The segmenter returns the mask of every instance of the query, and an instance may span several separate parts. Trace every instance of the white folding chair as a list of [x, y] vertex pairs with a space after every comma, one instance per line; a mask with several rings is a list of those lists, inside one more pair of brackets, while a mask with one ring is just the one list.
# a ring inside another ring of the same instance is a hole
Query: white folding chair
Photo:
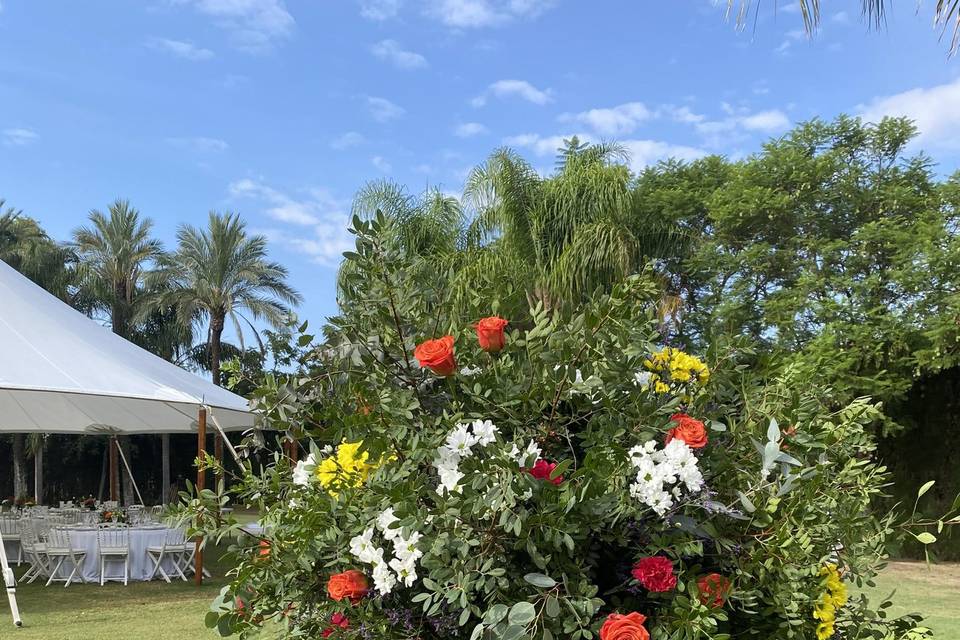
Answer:
[[97, 535], [98, 539], [98, 547], [100, 555], [100, 586], [104, 585], [107, 580], [121, 581], [121, 577], [107, 577], [106, 568], [108, 562], [123, 562], [124, 568], [122, 579], [124, 585], [128, 585], [129, 573], [129, 528], [123, 525], [103, 524], [98, 527]]
[[[184, 551], [175, 558], [181, 575], [185, 577], [185, 573], [192, 575], [196, 574], [194, 559], [196, 551], [196, 545], [195, 540], [185, 539]], [[209, 578], [211, 575], [207, 568], [203, 566], [202, 573], [203, 576]]]
[[28, 584], [33, 583], [39, 576], [47, 577], [50, 573], [45, 553], [46, 549], [45, 544], [41, 542], [33, 523], [28, 519], [24, 518], [21, 523], [21, 546], [29, 566], [21, 579]]
[[[81, 566], [86, 555], [86, 550], [73, 547], [69, 530], [61, 527], [55, 527], [49, 530], [45, 553], [50, 569], [49, 577], [46, 586], [52, 583], [61, 581], [65, 582], [65, 588], [69, 586], [76, 576], [83, 584], [85, 580], [82, 575]], [[60, 569], [68, 559], [73, 567], [67, 578], [59, 577]], [[55, 560], [57, 565], [52, 565]]]
[[162, 566], [164, 558], [171, 558], [176, 573], [183, 581], [187, 580], [181, 565], [181, 559], [187, 552], [188, 543], [182, 530], [178, 529], [166, 529], [163, 543], [159, 546], [148, 546], [147, 552], [154, 565], [149, 579], [154, 580], [158, 572], [167, 583], [171, 582], [170, 578]]
[[20, 538], [20, 519], [15, 517], [11, 514], [0, 514], [0, 544], [4, 544], [13, 542], [17, 542], [17, 558], [16, 562], [17, 566], [21, 565], [23, 558], [23, 550]]

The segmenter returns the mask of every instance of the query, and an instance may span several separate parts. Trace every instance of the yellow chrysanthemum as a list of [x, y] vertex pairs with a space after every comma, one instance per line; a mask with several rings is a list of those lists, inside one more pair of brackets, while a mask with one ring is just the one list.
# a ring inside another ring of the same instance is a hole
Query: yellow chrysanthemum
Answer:
[[656, 381], [654, 389], [656, 393], [665, 393], [669, 392], [670, 388], [667, 384], [661, 381]]
[[[642, 363], [648, 371], [659, 373], [669, 374], [670, 382], [682, 385], [692, 383], [705, 384], [709, 378], [709, 369], [699, 358], [686, 353], [681, 350], [670, 347], [665, 347], [659, 351], [654, 353]], [[660, 389], [655, 388], [656, 392], [663, 393], [669, 392], [669, 386], [664, 382], [664, 387]]]
[[835, 631], [835, 627], [833, 622], [823, 622], [817, 625], [816, 632], [817, 640], [826, 640], [834, 635]]

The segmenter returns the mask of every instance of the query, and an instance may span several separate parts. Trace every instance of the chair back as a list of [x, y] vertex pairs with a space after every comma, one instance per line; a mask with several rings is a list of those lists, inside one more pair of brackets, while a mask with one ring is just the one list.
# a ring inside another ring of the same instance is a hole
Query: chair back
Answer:
[[72, 549], [70, 533], [68, 529], [63, 527], [54, 527], [48, 530], [47, 545], [47, 549]]
[[106, 548], [115, 549], [120, 548], [129, 549], [129, 528], [125, 526], [120, 526], [109, 524], [103, 524], [98, 527], [97, 533], [98, 541], [98, 545], [101, 549]]
[[119, 506], [119, 501], [106, 501], [101, 504], [103, 510], [109, 511], [116, 510]]
[[24, 519], [21, 523], [21, 529], [20, 533], [21, 539], [21, 544], [25, 551], [32, 552], [34, 549], [40, 542], [37, 532], [32, 523], [29, 519]]
[[0, 514], [0, 535], [16, 535], [20, 533], [20, 520], [17, 518], [9, 514]]
[[186, 536], [184, 530], [179, 528], [166, 529], [165, 540], [165, 546], [177, 546], [186, 544]]
[[78, 522], [81, 524], [89, 525], [93, 525], [98, 524], [99, 520], [99, 514], [95, 511], [82, 511], [79, 513]]

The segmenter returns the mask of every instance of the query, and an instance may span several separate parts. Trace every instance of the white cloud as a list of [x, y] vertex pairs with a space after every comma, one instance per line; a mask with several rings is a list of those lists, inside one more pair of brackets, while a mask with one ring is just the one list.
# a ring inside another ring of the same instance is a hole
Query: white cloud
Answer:
[[457, 126], [454, 131], [455, 135], [462, 138], [466, 138], [487, 133], [488, 129], [483, 124], [475, 122], [469, 122], [467, 123], [463, 123]]
[[758, 131], [768, 133], [772, 133], [788, 129], [791, 123], [790, 120], [782, 111], [774, 109], [762, 111], [747, 115], [740, 116], [737, 123], [744, 128], [751, 131]]
[[200, 153], [223, 152], [229, 148], [228, 143], [221, 139], [206, 137], [173, 137], [165, 139], [167, 143], [177, 148], [193, 152]]
[[378, 155], [371, 158], [371, 164], [379, 171], [383, 173], [390, 173], [392, 170], [392, 165], [386, 160], [381, 156]]
[[960, 149], [960, 78], [951, 82], [926, 88], [920, 87], [888, 96], [877, 97], [865, 105], [858, 105], [857, 109], [864, 121], [877, 122], [886, 116], [907, 116], [914, 121], [919, 130], [917, 141], [931, 146], [954, 149]]
[[[635, 173], [659, 161], [671, 158], [688, 161], [708, 155], [705, 150], [693, 147], [646, 139], [629, 139], [617, 141], [627, 150], [630, 157], [628, 164]], [[522, 134], [517, 136], [508, 137], [504, 141], [505, 145], [530, 149], [536, 156], [554, 156], [564, 145], [564, 141], [573, 135], [560, 135], [543, 137], [537, 134]], [[577, 134], [581, 142], [596, 143], [596, 139], [588, 133]]]
[[556, 4], [556, 0], [428, 0], [426, 15], [438, 20], [447, 26], [460, 29], [499, 26], [521, 18], [535, 18]]
[[561, 121], [575, 121], [585, 124], [601, 135], [610, 136], [620, 136], [632, 133], [640, 123], [655, 116], [642, 102], [631, 102], [608, 108], [596, 108], [576, 114], [561, 116]]
[[850, 22], [850, 18], [849, 14], [845, 11], [839, 11], [831, 17], [831, 21], [838, 24], [846, 24]]
[[497, 81], [491, 84], [484, 93], [474, 98], [471, 102], [475, 107], [481, 107], [485, 105], [489, 95], [501, 98], [517, 97], [526, 101], [539, 105], [547, 104], [553, 100], [551, 89], [540, 90], [525, 80], [506, 79]]
[[303, 196], [295, 198], [258, 180], [242, 179], [230, 184], [228, 190], [232, 198], [254, 200], [262, 204], [267, 215], [274, 220], [294, 226], [293, 230], [274, 228], [265, 230], [265, 234], [271, 239], [311, 258], [313, 262], [332, 267], [339, 264], [342, 252], [352, 247], [354, 243], [347, 229], [349, 224], [348, 205], [336, 198], [327, 189], [311, 188], [303, 190]]
[[330, 142], [330, 147], [336, 150], [342, 150], [361, 145], [366, 141], [365, 137], [360, 133], [353, 131], [349, 131], [337, 137]]
[[379, 122], [386, 122], [400, 117], [406, 113], [405, 109], [385, 98], [372, 96], [366, 98], [367, 107], [372, 117]]
[[201, 13], [212, 17], [217, 25], [231, 33], [235, 47], [252, 52], [261, 52], [270, 49], [275, 41], [289, 37], [295, 25], [294, 17], [287, 11], [284, 0], [169, 0], [176, 5], [188, 5]]
[[392, 64], [398, 68], [406, 70], [411, 70], [426, 67], [428, 64], [426, 58], [422, 55], [412, 51], [406, 50], [395, 40], [387, 39], [379, 42], [371, 47], [371, 51], [375, 56]]
[[400, 0], [361, 0], [360, 4], [361, 10], [361, 16], [369, 20], [381, 21], [396, 17], [402, 4]]
[[782, 132], [790, 127], [791, 121], [785, 113], [778, 109], [773, 109], [751, 112], [747, 107], [735, 107], [724, 102], [721, 107], [727, 117], [712, 120], [702, 119], [692, 122], [696, 131], [703, 136], [708, 147], [728, 149], [732, 143], [743, 142], [748, 138], [747, 134], [753, 132], [767, 134], [774, 134]]
[[3, 142], [6, 146], [24, 146], [33, 143], [39, 138], [39, 134], [32, 130], [27, 128], [8, 128], [0, 131]]
[[207, 60], [214, 57], [214, 52], [209, 49], [197, 46], [189, 42], [163, 38], [152, 38], [147, 41], [147, 46], [153, 49], [165, 52], [184, 59], [195, 61]]

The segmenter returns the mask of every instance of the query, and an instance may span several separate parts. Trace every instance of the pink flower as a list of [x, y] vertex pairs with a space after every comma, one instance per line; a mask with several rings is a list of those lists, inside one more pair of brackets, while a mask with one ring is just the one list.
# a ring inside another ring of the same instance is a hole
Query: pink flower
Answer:
[[525, 470], [535, 478], [541, 480], [546, 480], [555, 485], [559, 485], [563, 482], [564, 476], [560, 475], [552, 479], [550, 477], [557, 465], [558, 464], [549, 462], [543, 459], [539, 459], [532, 467]]
[[321, 633], [321, 638], [329, 638], [338, 628], [345, 629], [349, 627], [349, 619], [341, 613], [337, 612], [332, 615], [331, 620], [332, 627], [329, 627]]
[[668, 558], [661, 556], [643, 557], [635, 563], [631, 572], [633, 577], [645, 588], [651, 592], [665, 592], [672, 591], [676, 586], [677, 578], [673, 571], [673, 564]]

